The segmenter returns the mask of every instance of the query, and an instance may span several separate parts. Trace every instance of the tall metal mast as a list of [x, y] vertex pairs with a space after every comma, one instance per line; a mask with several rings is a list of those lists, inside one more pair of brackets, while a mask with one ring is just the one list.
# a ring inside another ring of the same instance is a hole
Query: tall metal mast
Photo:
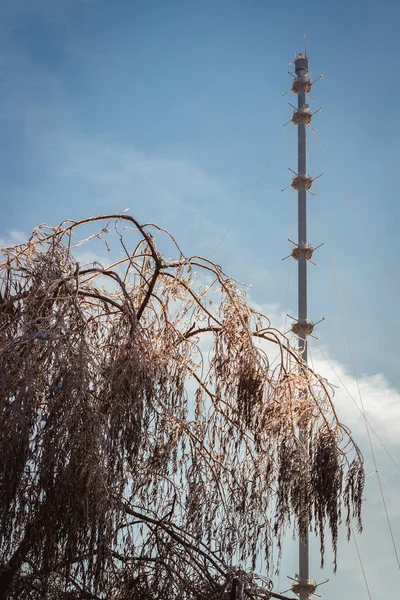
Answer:
[[[308, 320], [307, 301], [307, 263], [312, 257], [314, 249], [307, 241], [307, 193], [313, 184], [313, 179], [307, 172], [306, 165], [307, 151], [306, 128], [311, 122], [312, 114], [306, 100], [312, 86], [308, 66], [308, 58], [306, 52], [297, 54], [294, 61], [295, 73], [292, 87], [292, 91], [298, 96], [298, 106], [294, 110], [292, 121], [298, 127], [298, 167], [291, 185], [298, 192], [298, 240], [292, 249], [291, 256], [298, 261], [298, 318], [292, 325], [293, 332], [297, 335], [299, 352], [304, 362], [308, 362], [307, 337], [313, 331], [314, 323]], [[304, 531], [299, 531], [299, 571], [291, 589], [299, 596], [300, 600], [308, 600], [314, 593], [317, 586], [315, 582], [309, 579], [308, 523]], [[299, 441], [306, 444], [305, 433], [301, 422], [299, 428]]]

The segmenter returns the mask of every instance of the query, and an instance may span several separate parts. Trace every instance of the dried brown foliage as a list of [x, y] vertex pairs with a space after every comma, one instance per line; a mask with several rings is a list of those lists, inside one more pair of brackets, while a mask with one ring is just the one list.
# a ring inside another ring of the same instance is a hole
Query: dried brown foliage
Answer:
[[[225, 275], [217, 265], [200, 257], [185, 258], [170, 235], [153, 225], [142, 226], [128, 215], [110, 215], [77, 222], [66, 222], [55, 228], [38, 226], [27, 243], [3, 250], [5, 260], [0, 267], [0, 404], [0, 534], [0, 598], [25, 598], [145, 600], [170, 599], [213, 600], [228, 597], [235, 565], [249, 573], [257, 566], [264, 569], [271, 559], [271, 548], [278, 545], [289, 525], [301, 530], [309, 520], [319, 534], [323, 551], [325, 529], [329, 530], [335, 551], [343, 504], [348, 532], [352, 516], [359, 522], [364, 476], [362, 458], [347, 429], [337, 421], [328, 385], [302, 363], [296, 352], [264, 316], [247, 305], [244, 288]], [[118, 260], [107, 266], [95, 261], [79, 264], [73, 256], [82, 252], [76, 236], [82, 233], [98, 252], [99, 241], [113, 239], [120, 245]], [[247, 574], [245, 595], [249, 598], [269, 598], [270, 582]], [[168, 260], [157, 250], [156, 237], [169, 244], [178, 258]], [[298, 422], [303, 421], [305, 443], [298, 442]]]

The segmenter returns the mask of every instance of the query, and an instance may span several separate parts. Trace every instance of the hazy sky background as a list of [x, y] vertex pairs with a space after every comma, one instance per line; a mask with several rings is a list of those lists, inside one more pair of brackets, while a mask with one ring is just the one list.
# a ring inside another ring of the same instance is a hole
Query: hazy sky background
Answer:
[[[324, 108], [312, 121], [319, 139], [398, 281], [400, 277], [398, 232], [400, 212], [398, 197], [399, 149], [398, 80], [400, 5], [396, 0], [368, 1], [198, 0], [3, 0], [0, 9], [0, 200], [2, 211], [0, 237], [6, 242], [23, 240], [41, 221], [54, 225], [66, 218], [78, 218], [130, 208], [130, 214], [142, 221], [154, 221], [172, 231], [186, 254], [210, 255], [286, 134], [282, 126], [293, 114], [287, 102], [297, 103], [295, 95], [281, 96], [291, 85], [289, 62], [302, 47], [305, 32], [313, 79], [323, 72], [325, 78], [314, 87], [312, 109]], [[329, 241], [365, 406], [371, 423], [400, 463], [400, 406], [398, 355], [400, 287], [389, 274], [310, 131], [311, 174], [326, 173], [317, 183], [318, 198], [309, 197], [309, 240], [315, 244]], [[291, 251], [287, 238], [293, 236], [293, 191], [280, 192], [292, 179], [286, 167], [296, 168], [296, 130], [294, 126], [269, 171], [214, 256], [227, 273], [252, 285], [251, 299], [264, 307], [278, 327], [284, 322], [289, 262], [280, 260]], [[336, 382], [318, 347], [322, 349], [354, 397], [358, 397], [326, 243], [314, 256], [319, 267], [309, 269], [309, 317], [315, 321], [328, 317], [318, 328], [319, 342], [311, 341], [316, 368]], [[375, 475], [366, 484], [365, 533], [358, 539], [372, 598], [397, 597], [400, 579]], [[365, 599], [367, 595], [354, 545], [342, 543], [337, 576], [320, 590], [326, 600], [342, 598]], [[383, 486], [396, 542], [400, 545], [399, 472], [374, 439]], [[365, 453], [368, 475], [373, 471], [363, 420], [347, 394], [337, 390], [340, 418], [352, 427]], [[296, 573], [295, 546], [286, 543], [279, 590], [290, 587], [286, 576]], [[296, 315], [296, 265], [292, 264], [288, 312]], [[311, 575], [319, 581], [330, 575], [330, 564], [321, 574], [315, 550]], [[322, 204], [327, 234], [319, 217]]]

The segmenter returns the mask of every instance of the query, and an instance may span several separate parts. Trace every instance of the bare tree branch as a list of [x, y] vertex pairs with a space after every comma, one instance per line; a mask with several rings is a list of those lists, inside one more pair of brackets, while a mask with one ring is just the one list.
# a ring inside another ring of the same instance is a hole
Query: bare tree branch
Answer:
[[[97, 600], [228, 600], [235, 576], [244, 582], [244, 598], [258, 600], [274, 597], [271, 580], [254, 575], [256, 562], [267, 570], [273, 545], [278, 547], [291, 522], [296, 524], [296, 535], [309, 521], [319, 535], [323, 557], [326, 530], [335, 554], [342, 517], [349, 536], [353, 517], [361, 529], [361, 505], [364, 477], [362, 457], [347, 428], [337, 420], [330, 385], [302, 362], [297, 351], [263, 314], [248, 305], [245, 287], [228, 276], [212, 261], [195, 256], [187, 259], [172, 236], [155, 224], [142, 225], [128, 215], [112, 214], [78, 221], [66, 221], [57, 227], [38, 226], [25, 244], [3, 249], [4, 261], [0, 266], [0, 557], [0, 598], [72, 600], [79, 597]], [[166, 239], [178, 255], [167, 260], [159, 250]], [[92, 248], [95, 260], [83, 265], [82, 243]], [[98, 248], [99, 240], [106, 242], [109, 261], [106, 265]], [[307, 444], [301, 445], [296, 430], [301, 420]]]

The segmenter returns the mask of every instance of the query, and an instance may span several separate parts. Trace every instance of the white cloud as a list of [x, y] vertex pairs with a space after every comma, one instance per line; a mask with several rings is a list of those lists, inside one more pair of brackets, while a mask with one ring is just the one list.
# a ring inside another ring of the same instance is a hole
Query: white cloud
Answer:
[[[335, 404], [340, 419], [358, 435], [366, 435], [366, 430], [364, 418], [360, 411], [362, 409], [360, 397], [361, 396], [366, 416], [368, 420], [379, 435], [384, 441], [396, 444], [400, 444], [400, 393], [386, 378], [383, 373], [379, 373], [370, 375], [364, 374], [358, 376], [358, 382], [350, 367], [339, 363], [329, 356], [329, 350], [322, 350], [327, 360], [321, 355], [318, 348], [312, 351], [314, 369], [325, 377], [333, 384], [338, 386], [335, 393]], [[359, 409], [355, 406], [355, 402]]]

